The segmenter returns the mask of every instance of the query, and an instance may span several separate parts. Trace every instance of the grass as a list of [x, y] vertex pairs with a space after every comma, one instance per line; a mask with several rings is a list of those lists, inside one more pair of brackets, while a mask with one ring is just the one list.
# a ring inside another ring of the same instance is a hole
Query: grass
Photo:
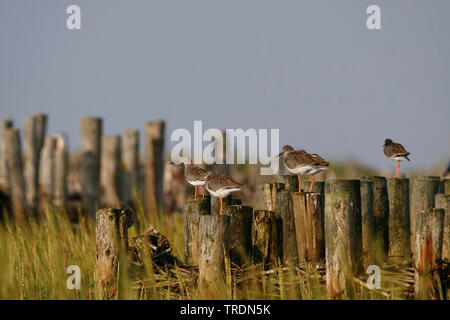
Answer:
[[[39, 223], [32, 219], [19, 226], [6, 217], [0, 225], [0, 299], [95, 299], [96, 288], [94, 280], [95, 258], [95, 221], [80, 214], [78, 225], [71, 224], [64, 212], [48, 208]], [[225, 278], [217, 299], [326, 299], [324, 280], [324, 271], [311, 266], [295, 267], [279, 266], [267, 271], [260, 265], [250, 265], [244, 270], [239, 270], [227, 260]], [[153, 269], [151, 261], [146, 260], [144, 271], [138, 280], [129, 276], [127, 270], [119, 270], [120, 277], [118, 299], [197, 299], [196, 273], [177, 267], [167, 270], [161, 269], [157, 271]], [[183, 215], [179, 214], [159, 216], [153, 223], [154, 227], [169, 239], [174, 255], [182, 259], [184, 235]], [[69, 290], [65, 284], [69, 276], [64, 269], [71, 265], [78, 265], [81, 270], [81, 290]], [[129, 231], [129, 236], [134, 237], [143, 234], [148, 224], [142, 206], [138, 206], [136, 223]], [[392, 296], [365, 289], [360, 284], [356, 299], [388, 299]]]

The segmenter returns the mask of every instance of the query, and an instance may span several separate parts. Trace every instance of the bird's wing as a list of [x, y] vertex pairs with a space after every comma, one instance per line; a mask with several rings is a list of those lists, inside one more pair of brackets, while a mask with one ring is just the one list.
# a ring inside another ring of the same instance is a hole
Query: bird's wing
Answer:
[[285, 159], [285, 163], [288, 168], [295, 168], [299, 166], [303, 166], [310, 165], [314, 164], [315, 161], [313, 157], [312, 157], [303, 150], [294, 150], [296, 151], [292, 151], [287, 154]]
[[239, 188], [243, 185], [224, 175], [215, 175], [209, 178], [208, 185], [209, 189], [216, 191], [220, 189], [230, 189]]
[[322, 167], [324, 166], [328, 166], [329, 164], [329, 162], [325, 161], [322, 157], [317, 154], [310, 154], [310, 155], [314, 160], [316, 164], [317, 165]]

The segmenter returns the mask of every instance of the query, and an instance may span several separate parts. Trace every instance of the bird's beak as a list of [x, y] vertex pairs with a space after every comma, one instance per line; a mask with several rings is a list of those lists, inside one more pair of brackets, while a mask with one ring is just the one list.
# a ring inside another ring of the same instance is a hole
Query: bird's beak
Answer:
[[281, 156], [282, 154], [283, 156], [283, 152], [279, 153], [276, 157], [277, 158]]

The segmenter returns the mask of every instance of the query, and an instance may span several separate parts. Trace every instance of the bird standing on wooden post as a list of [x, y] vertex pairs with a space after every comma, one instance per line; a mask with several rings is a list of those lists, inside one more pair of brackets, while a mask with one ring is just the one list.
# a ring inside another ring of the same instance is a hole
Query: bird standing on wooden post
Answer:
[[185, 177], [188, 182], [189, 183], [195, 187], [195, 192], [194, 199], [197, 199], [198, 187], [198, 186], [202, 186], [202, 197], [204, 200], [205, 196], [204, 188], [206, 181], [207, 175], [207, 171], [204, 169], [198, 166], [191, 164], [191, 159], [187, 156], [182, 156], [179, 160], [180, 165], [182, 162], [185, 166]]
[[206, 188], [212, 196], [220, 198], [220, 216], [223, 216], [223, 198], [229, 196], [233, 192], [240, 191], [242, 184], [236, 182], [228, 176], [217, 174], [211, 172], [207, 172]]
[[402, 145], [398, 143], [394, 143], [391, 139], [387, 138], [389, 139], [385, 139], [385, 143], [383, 147], [383, 151], [386, 157], [387, 157], [391, 160], [397, 162], [397, 168], [395, 178], [398, 178], [399, 169], [400, 165], [400, 161], [404, 161], [405, 160], [410, 161], [408, 157], [408, 155], [410, 155]]
[[301, 184], [301, 177], [304, 175], [312, 175], [312, 182], [310, 188], [310, 193], [313, 187], [314, 181], [314, 175], [322, 171], [327, 169], [329, 163], [322, 158], [316, 154], [309, 154], [303, 150], [294, 150], [290, 145], [286, 145], [282, 147], [282, 152], [278, 156], [283, 155], [283, 160], [286, 167], [288, 171], [297, 175], [299, 183], [299, 188], [298, 193], [302, 193]]

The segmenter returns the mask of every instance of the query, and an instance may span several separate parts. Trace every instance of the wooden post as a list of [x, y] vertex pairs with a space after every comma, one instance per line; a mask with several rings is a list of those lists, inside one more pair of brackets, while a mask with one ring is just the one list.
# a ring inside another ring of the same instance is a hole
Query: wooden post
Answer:
[[[9, 194], [10, 190], [10, 184], [8, 180], [8, 175], [6, 167], [5, 156], [6, 152], [4, 148], [4, 144], [3, 139], [0, 146], [0, 191], [1, 191], [6, 194]], [[2, 120], [1, 125], [1, 134], [2, 138], [4, 135], [4, 130], [9, 129], [13, 128], [13, 121], [11, 120]]]
[[102, 124], [102, 119], [86, 117], [81, 119], [81, 138], [82, 142], [81, 173], [81, 179], [82, 193], [85, 210], [87, 210], [89, 215], [93, 216], [96, 211], [96, 207], [98, 206], [101, 194], [100, 183], [100, 160], [101, 148]]
[[41, 153], [41, 157], [39, 173], [39, 179], [40, 197], [42, 202], [46, 204], [51, 204], [53, 200], [54, 191], [55, 185], [55, 154], [56, 150], [57, 140], [55, 136], [50, 136], [45, 138], [44, 145]]
[[371, 181], [373, 190], [373, 217], [375, 225], [375, 240], [377, 252], [377, 263], [380, 263], [386, 259], [389, 248], [389, 229], [388, 225], [389, 219], [389, 203], [387, 185], [387, 181], [385, 177], [375, 176], [370, 176], [368, 177], [362, 177], [360, 181]]
[[353, 193], [345, 192], [339, 193], [327, 193], [325, 197], [325, 231], [326, 265], [326, 282], [328, 295], [330, 299], [355, 298], [355, 289], [353, 281], [353, 277], [357, 268], [358, 270], [355, 248], [355, 244], [360, 241], [356, 224], [355, 219], [358, 210], [357, 203]]
[[415, 218], [419, 212], [428, 210], [434, 208], [434, 199], [436, 194], [440, 193], [440, 181], [439, 177], [427, 176], [417, 178], [413, 182], [411, 200], [411, 210], [410, 214], [411, 230], [411, 247], [415, 258], [415, 251], [414, 253], [415, 245]]
[[253, 210], [251, 207], [239, 205], [232, 205], [224, 208], [224, 216], [230, 216], [230, 229], [231, 231], [228, 240], [229, 242], [228, 247], [230, 251], [230, 261], [238, 266], [243, 266], [249, 262], [250, 258], [252, 238], [251, 240], [252, 220]]
[[[127, 210], [115, 209], [108, 208], [99, 210], [96, 214], [96, 261], [95, 278], [97, 299], [102, 298], [111, 298], [115, 296], [117, 292], [117, 285], [118, 281], [117, 276], [120, 258], [127, 255], [128, 245], [128, 230], [132, 225], [134, 220]], [[120, 266], [121, 272], [126, 271], [126, 266]]]
[[229, 259], [229, 252], [228, 248], [229, 240], [228, 240], [230, 229], [230, 216], [208, 215], [201, 215], [199, 225], [199, 243], [200, 247], [199, 256], [199, 283], [198, 287], [199, 298], [205, 300], [210, 300], [224, 297], [222, 292], [226, 292], [225, 277], [225, 258]]
[[199, 263], [199, 224], [200, 216], [203, 215], [209, 214], [209, 199], [189, 199], [186, 203], [185, 207], [184, 224], [184, 247], [185, 263], [188, 265], [192, 265], [197, 266]]
[[298, 181], [296, 185], [295, 183], [296, 177], [287, 175], [282, 177], [285, 185], [278, 186], [276, 205], [274, 208], [275, 218], [280, 219], [282, 246], [282, 262], [286, 264], [292, 264], [298, 262], [298, 252], [297, 245], [294, 213], [292, 197], [292, 193], [297, 192]]
[[277, 198], [278, 192], [284, 189], [284, 185], [280, 183], [264, 183], [261, 188], [262, 192], [263, 202], [265, 210], [275, 212], [277, 207]]
[[[222, 149], [220, 149], [220, 145], [219, 143], [215, 141], [215, 145], [216, 155], [215, 159], [216, 165], [215, 163], [212, 167], [208, 167], [215, 172], [217, 174], [223, 174], [229, 176], [230, 174], [230, 166], [226, 164], [227, 144], [227, 142], [226, 131], [222, 130], [222, 138], [223, 142]], [[231, 142], [234, 143], [234, 141]]]
[[410, 210], [409, 179], [399, 179], [391, 178], [387, 180], [389, 203], [389, 258], [398, 258], [410, 261], [412, 257], [410, 234], [411, 227], [410, 226]]
[[443, 179], [444, 189], [444, 193], [446, 194], [450, 194], [450, 178], [445, 178], [447, 179]]
[[276, 267], [281, 260], [281, 254], [282, 246], [280, 241], [281, 231], [277, 222], [274, 212], [263, 210], [255, 210], [253, 214], [252, 225], [252, 258], [254, 263], [272, 264]]
[[158, 210], [162, 209], [163, 199], [162, 199], [164, 162], [164, 135], [165, 123], [162, 121], [158, 121], [154, 122], [146, 122], [146, 148], [145, 161], [146, 179], [145, 177], [146, 185], [146, 197], [147, 213], [151, 218], [155, 218]]
[[379, 249], [377, 252], [376, 230], [374, 212], [374, 194], [373, 181], [361, 179], [361, 184], [360, 188], [361, 192], [361, 205], [362, 227], [362, 235], [363, 255], [364, 265], [365, 267], [374, 264], [378, 264], [381, 259], [377, 259], [379, 256]]
[[63, 134], [53, 134], [56, 141], [56, 147], [54, 151], [54, 178], [53, 199], [54, 205], [60, 208], [65, 208], [67, 196], [67, 189], [68, 159], [67, 140]]
[[24, 174], [26, 189], [26, 197], [28, 205], [36, 214], [39, 206], [39, 194], [38, 190], [39, 184], [39, 171], [41, 150], [43, 146], [45, 137], [47, 120], [47, 116], [43, 114], [33, 114], [25, 119], [24, 132], [24, 140], [25, 144], [24, 157]]
[[135, 130], [124, 130], [122, 134], [122, 161], [123, 165], [122, 180], [122, 199], [127, 203], [131, 203], [136, 193], [140, 191], [139, 180], [139, 131]]
[[443, 230], [445, 209], [430, 209], [426, 211], [419, 211], [415, 213], [415, 220], [416, 224], [415, 231], [415, 265], [416, 273], [415, 289], [416, 299], [424, 299], [428, 300], [441, 299], [440, 288], [439, 272], [441, 267]]
[[8, 175], [8, 179], [10, 186], [10, 196], [15, 219], [20, 223], [24, 221], [27, 215], [28, 206], [27, 206], [25, 192], [25, 185], [23, 172], [22, 151], [19, 133], [18, 129], [3, 129], [3, 144], [5, 152], [4, 158]]
[[302, 193], [300, 194], [293, 194], [293, 204], [296, 232], [296, 236], [299, 262], [319, 262], [324, 261], [325, 257], [324, 215], [322, 201], [322, 194], [318, 193]]
[[361, 199], [360, 180], [328, 180], [325, 184], [325, 203], [326, 201], [327, 193], [339, 193], [346, 192], [350, 193], [354, 208], [352, 210], [352, 226], [351, 230], [354, 234], [351, 235], [352, 241], [350, 250], [352, 254], [352, 263], [354, 266], [353, 270], [356, 276], [363, 272], [362, 249], [362, 226], [361, 203]]
[[438, 194], [435, 198], [435, 208], [444, 209], [445, 213], [443, 234], [442, 257], [442, 259], [446, 261], [450, 264], [450, 194]]
[[102, 141], [101, 170], [101, 186], [103, 191], [102, 202], [105, 206], [109, 206], [114, 207], [119, 205], [121, 193], [120, 191], [121, 183], [121, 141], [119, 136], [113, 136], [109, 137], [103, 137]]

